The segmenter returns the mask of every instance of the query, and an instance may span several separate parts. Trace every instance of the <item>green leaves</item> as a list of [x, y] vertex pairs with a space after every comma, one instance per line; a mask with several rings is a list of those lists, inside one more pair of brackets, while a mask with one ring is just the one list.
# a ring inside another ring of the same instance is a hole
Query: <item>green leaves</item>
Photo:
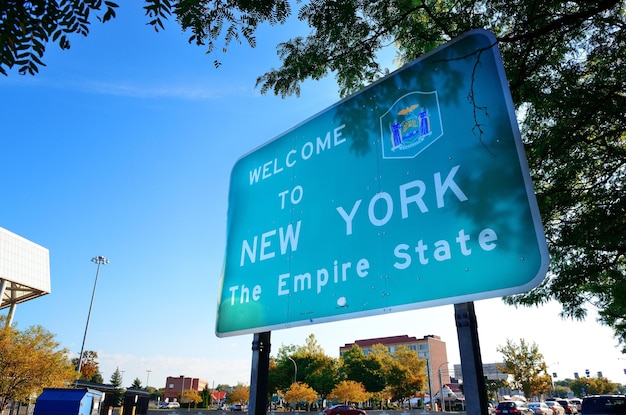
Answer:
[[104, 22], [115, 17], [115, 10], [118, 6], [115, 2], [96, 0], [69, 0], [59, 1], [35, 0], [26, 2], [21, 0], [7, 0], [0, 3], [0, 73], [7, 75], [9, 70], [16, 66], [20, 74], [29, 74], [33, 75], [38, 72], [41, 66], [45, 66], [43, 59], [47, 43], [57, 43], [61, 49], [70, 49], [70, 43], [67, 35], [74, 34], [85, 36], [89, 33], [90, 11], [105, 11], [98, 19]]
[[[251, 47], [256, 47], [256, 38], [254, 34], [260, 24], [267, 23], [272, 25], [284, 23], [291, 13], [291, 7], [288, 0], [239, 0], [182, 0], [175, 2], [173, 8], [168, 0], [146, 0], [145, 13], [152, 19], [148, 22], [158, 30], [163, 28], [163, 20], [173, 13], [183, 30], [191, 33], [187, 41], [206, 47], [206, 54], [212, 54], [218, 52], [226, 53], [230, 44], [234, 42], [240, 44], [245, 42]], [[221, 65], [220, 60], [215, 58], [214, 63], [216, 68]]]

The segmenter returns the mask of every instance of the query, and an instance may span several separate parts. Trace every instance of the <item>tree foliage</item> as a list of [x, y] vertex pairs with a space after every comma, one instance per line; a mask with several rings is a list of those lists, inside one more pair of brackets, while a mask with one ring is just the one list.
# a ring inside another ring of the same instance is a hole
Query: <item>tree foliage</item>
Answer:
[[318, 395], [314, 389], [305, 383], [297, 382], [292, 384], [288, 390], [284, 394], [284, 400], [289, 403], [297, 404], [301, 403], [305, 403], [308, 409], [312, 403], [313, 403], [318, 399]]
[[45, 387], [65, 387], [77, 378], [78, 374], [70, 361], [67, 349], [60, 349], [52, 334], [40, 326], [33, 326], [23, 331], [18, 330], [15, 326], [7, 326], [4, 322], [4, 317], [0, 317], [0, 414], [10, 401], [25, 401], [33, 396], [38, 396]]
[[115, 10], [118, 6], [111, 1], [93, 0], [60, 1], [40, 0], [3, 0], [0, 4], [0, 73], [6, 75], [8, 70], [17, 66], [20, 73], [24, 74], [28, 73], [32, 75], [38, 72], [39, 66], [45, 65], [42, 60], [48, 42], [57, 43], [61, 49], [69, 49], [71, 45], [68, 35], [73, 34], [88, 36], [91, 12], [101, 12], [96, 18], [103, 22], [115, 17]]
[[143, 386], [140, 379], [137, 377], [136, 377], [130, 387], [131, 388], [138, 389], [142, 389], [143, 387]]
[[[87, 350], [83, 351], [81, 368], [80, 369], [80, 379], [89, 381], [98, 382], [102, 383], [102, 377], [99, 370], [99, 364], [97, 360], [98, 356], [97, 352]], [[71, 362], [78, 371], [79, 361], [77, 356], [76, 358], [72, 358]]]
[[426, 383], [426, 360], [420, 359], [416, 353], [406, 347], [402, 346], [397, 348], [393, 354], [391, 363], [388, 368], [387, 380], [388, 388], [393, 400], [402, 401], [416, 395], [419, 391], [423, 390]]
[[[378, 56], [384, 48], [394, 47], [402, 64], [473, 28], [486, 28], [495, 34], [500, 49], [521, 128], [549, 246], [551, 260], [549, 276], [539, 286], [526, 293], [506, 298], [507, 303], [518, 305], [539, 305], [554, 299], [563, 305], [562, 316], [583, 319], [590, 305], [599, 309], [600, 322], [611, 327], [622, 345], [626, 340], [626, 212], [626, 64], [626, 5], [624, 0], [351, 0], [257, 0], [146, 0], [144, 7], [150, 24], [160, 31], [164, 20], [173, 15], [184, 31], [190, 32], [190, 41], [206, 47], [208, 53], [225, 52], [233, 42], [256, 46], [255, 31], [261, 24], [282, 24], [292, 15], [309, 25], [309, 34], [280, 42], [276, 49], [282, 66], [268, 70], [256, 80], [261, 92], [285, 96], [299, 93], [302, 82], [334, 75], [344, 97], [389, 72]], [[22, 73], [36, 73], [47, 41], [57, 42], [63, 48], [69, 48], [68, 33], [87, 34], [91, 10], [104, 13], [97, 17], [104, 21], [115, 16], [115, 3], [98, 0], [63, 2], [8, 0], [0, 3], [0, 71], [4, 73], [16, 64]]]
[[506, 345], [497, 347], [497, 351], [503, 354], [503, 365], [498, 365], [499, 370], [512, 376], [513, 380], [507, 382], [509, 387], [523, 391], [525, 397], [529, 399], [535, 396], [548, 392], [551, 387], [552, 379], [548, 373], [545, 361], [536, 344], [528, 344], [524, 339], [520, 339], [520, 345], [516, 344], [509, 339], [507, 339]]
[[422, 390], [426, 380], [426, 362], [413, 351], [405, 347], [397, 347], [393, 353], [386, 347], [381, 344], [373, 345], [367, 356], [357, 344], [337, 360], [326, 356], [313, 335], [309, 335], [304, 346], [282, 345], [276, 356], [270, 360], [269, 381], [269, 393], [280, 393], [293, 388], [295, 371], [297, 368], [297, 383], [309, 386], [322, 398], [329, 398], [352, 402], [360, 402], [370, 399], [377, 403], [381, 403], [389, 399], [400, 400], [413, 396]]
[[605, 378], [579, 378], [572, 381], [569, 386], [573, 393], [577, 396], [607, 394], [617, 393], [618, 391], [617, 385]]
[[239, 383], [234, 387], [232, 391], [228, 393], [227, 398], [227, 403], [244, 403], [248, 402], [250, 391], [250, 387]]
[[382, 391], [386, 386], [385, 372], [380, 359], [373, 354], [365, 355], [362, 349], [355, 344], [351, 349], [345, 352], [342, 359], [343, 363], [342, 368], [346, 379], [354, 381], [363, 384], [365, 388], [368, 392], [374, 393]]
[[[311, 387], [323, 398], [334, 388], [338, 381], [339, 364], [337, 360], [326, 355], [312, 333], [306, 340], [304, 346], [281, 346], [276, 357], [270, 361], [270, 392], [283, 391], [290, 387], [294, 381], [305, 383]], [[296, 374], [298, 379], [293, 379]]]
[[205, 386], [202, 391], [201, 390], [200, 396], [202, 400], [201, 405], [198, 407], [207, 408], [211, 405], [212, 401], [211, 391], [209, 389], [207, 385], [205, 385]]
[[199, 393], [195, 390], [191, 389], [186, 390], [182, 391], [178, 400], [188, 408], [195, 407], [196, 404], [202, 402], [202, 398]]
[[116, 369], [111, 376], [110, 383], [114, 387], [113, 393], [113, 397], [114, 405], [117, 406], [121, 405], [123, 398], [124, 392], [125, 392], [122, 386], [123, 382], [123, 378], [121, 372], [117, 366]]
[[340, 381], [335, 388], [331, 391], [330, 396], [340, 402], [349, 403], [360, 403], [366, 401], [370, 396], [365, 389], [364, 385], [361, 383], [349, 380]]

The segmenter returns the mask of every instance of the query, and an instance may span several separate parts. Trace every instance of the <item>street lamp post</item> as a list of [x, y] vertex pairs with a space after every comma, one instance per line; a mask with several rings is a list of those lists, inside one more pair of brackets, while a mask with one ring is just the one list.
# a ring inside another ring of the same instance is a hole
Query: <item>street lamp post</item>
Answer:
[[434, 410], [433, 399], [434, 399], [432, 387], [432, 376], [431, 370], [432, 368], [430, 362], [431, 358], [429, 356], [426, 360], [427, 378], [428, 382], [429, 398], [430, 410]]
[[146, 384], [146, 388], [147, 390], [149, 379], [149, 377], [151, 370], [146, 370], [147, 374]]
[[443, 386], [442, 379], [441, 366], [449, 364], [449, 362], [445, 362], [441, 364], [440, 364], [438, 368], [439, 383], [440, 388], [439, 395], [440, 393], [441, 405], [442, 411], [445, 411], [445, 400], [443, 394]]
[[102, 265], [106, 265], [110, 261], [103, 256], [98, 256], [91, 259], [91, 261], [97, 264], [97, 268], [94, 285], [91, 298], [87, 319], [83, 339], [79, 359], [78, 371], [80, 376], [81, 371], [82, 367], [83, 355], [86, 337], [87, 335], [90, 318], [92, 308], [95, 295], [98, 278], [100, 267]]
[[559, 362], [554, 362], [547, 366], [546, 369], [547, 374], [550, 376], [551, 388], [551, 392], [552, 396], [556, 396], [556, 391], [554, 382], [555, 372], [548, 372], [547, 368], [548, 369], [554, 366], [559, 364]]
[[295, 361], [295, 360], [288, 356], [288, 358], [294, 365], [294, 383], [298, 382], [297, 381], [297, 365]]

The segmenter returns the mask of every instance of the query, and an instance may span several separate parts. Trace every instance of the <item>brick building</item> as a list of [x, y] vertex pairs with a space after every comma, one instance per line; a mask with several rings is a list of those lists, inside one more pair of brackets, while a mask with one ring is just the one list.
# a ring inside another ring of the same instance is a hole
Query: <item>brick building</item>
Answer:
[[205, 389], [208, 385], [207, 381], [196, 378], [181, 376], [175, 377], [167, 377], [166, 380], [165, 389], [163, 393], [163, 400], [167, 402], [177, 401], [183, 390], [187, 390], [191, 389], [196, 391], [199, 393]]
[[447, 351], [445, 342], [441, 340], [440, 336], [428, 335], [421, 338], [411, 337], [406, 335], [358, 340], [353, 343], [346, 344], [339, 349], [340, 355], [349, 350], [355, 345], [359, 346], [366, 355], [371, 352], [374, 344], [381, 344], [387, 347], [393, 355], [397, 347], [404, 346], [416, 352], [419, 358], [427, 360], [428, 380], [429, 384], [426, 389], [431, 391], [433, 396], [440, 390], [440, 375], [441, 377], [441, 384], [445, 385], [450, 383], [450, 371], [448, 365]]

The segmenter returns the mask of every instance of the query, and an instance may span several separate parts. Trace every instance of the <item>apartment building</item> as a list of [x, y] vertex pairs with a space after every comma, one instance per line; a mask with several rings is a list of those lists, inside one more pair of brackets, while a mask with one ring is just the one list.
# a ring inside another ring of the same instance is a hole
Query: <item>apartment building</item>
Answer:
[[416, 352], [419, 358], [427, 360], [428, 380], [429, 384], [425, 389], [430, 390], [433, 397], [440, 389], [440, 384], [445, 385], [450, 383], [450, 372], [447, 354], [446, 343], [441, 340], [440, 336], [432, 335], [427, 335], [422, 338], [418, 338], [405, 335], [358, 340], [340, 347], [340, 355], [351, 349], [355, 345], [359, 346], [366, 355], [371, 352], [374, 345], [381, 344], [387, 347], [392, 354], [399, 347], [403, 346]]

